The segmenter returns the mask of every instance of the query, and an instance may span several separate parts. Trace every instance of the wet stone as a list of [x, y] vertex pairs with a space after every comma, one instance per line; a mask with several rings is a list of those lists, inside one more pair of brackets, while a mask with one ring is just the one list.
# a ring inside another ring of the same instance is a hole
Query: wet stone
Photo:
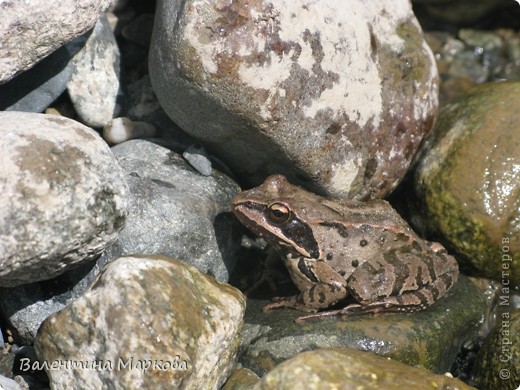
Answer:
[[486, 304], [479, 289], [463, 275], [459, 281], [446, 296], [424, 311], [405, 314], [387, 314], [376, 316], [365, 315], [351, 317], [346, 319], [320, 320], [310, 320], [299, 324], [293, 321], [303, 314], [299, 311], [287, 309], [273, 310], [266, 314], [261, 309], [268, 301], [248, 300], [244, 329], [242, 333], [239, 361], [242, 365], [262, 375], [278, 364], [302, 352], [318, 348], [341, 347], [348, 347], [373, 353], [412, 365], [420, 365], [436, 373], [443, 373], [448, 371], [462, 344], [471, 335], [478, 331], [478, 325], [486, 308]]
[[520, 284], [520, 113], [516, 103], [520, 97], [520, 82], [502, 82], [485, 84], [471, 89], [453, 100], [442, 109], [432, 136], [425, 144], [418, 158], [419, 163], [415, 176], [415, 189], [419, 199], [416, 213], [423, 216], [423, 226], [421, 230], [428, 232], [431, 238], [445, 244], [448, 250], [456, 255], [463, 269], [475, 275], [500, 280], [505, 277], [513, 284]]
[[411, 389], [442, 389], [469, 390], [473, 388], [456, 379], [447, 376], [434, 374], [423, 368], [412, 367], [390, 359], [381, 358], [376, 355], [347, 348], [325, 348], [301, 353], [279, 365], [263, 377], [261, 381], [254, 386], [254, 390], [281, 390], [297, 388], [313, 389], [386, 389], [390, 390]]

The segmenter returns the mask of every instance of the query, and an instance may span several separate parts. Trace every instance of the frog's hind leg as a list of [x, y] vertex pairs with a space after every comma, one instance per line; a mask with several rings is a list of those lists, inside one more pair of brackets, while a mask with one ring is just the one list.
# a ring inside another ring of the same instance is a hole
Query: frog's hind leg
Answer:
[[414, 312], [423, 310], [430, 306], [436, 301], [439, 296], [439, 285], [441, 282], [444, 286], [449, 285], [453, 282], [448, 275], [442, 275], [437, 282], [427, 285], [415, 291], [405, 292], [398, 296], [388, 296], [372, 302], [364, 302], [360, 304], [351, 304], [341, 309], [314, 313], [297, 318], [296, 322], [302, 322], [310, 319], [321, 318], [344, 318], [368, 314], [397, 313]]

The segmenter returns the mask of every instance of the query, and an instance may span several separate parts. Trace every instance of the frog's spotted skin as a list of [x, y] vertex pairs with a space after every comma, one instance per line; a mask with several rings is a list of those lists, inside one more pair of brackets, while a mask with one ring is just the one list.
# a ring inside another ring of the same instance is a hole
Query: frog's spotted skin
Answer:
[[407, 312], [425, 309], [444, 295], [456, 283], [458, 276], [457, 261], [439, 244], [425, 241], [419, 238], [385, 200], [375, 200], [364, 202], [348, 200], [330, 200], [306, 191], [291, 184], [281, 175], [270, 176], [261, 186], [238, 194], [233, 201], [233, 211], [243, 224], [255, 233], [265, 238], [280, 252], [294, 282], [301, 293], [296, 296], [277, 298], [264, 307], [264, 312], [279, 307], [288, 307], [310, 312], [328, 308], [351, 297], [355, 302], [337, 310], [325, 311], [301, 317], [300, 320], [319, 317], [334, 317], [370, 313], [393, 312]]

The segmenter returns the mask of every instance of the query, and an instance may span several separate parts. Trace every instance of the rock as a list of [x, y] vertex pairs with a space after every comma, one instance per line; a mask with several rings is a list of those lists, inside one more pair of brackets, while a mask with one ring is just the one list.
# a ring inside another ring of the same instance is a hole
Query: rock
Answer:
[[199, 145], [195, 144], [192, 145], [184, 151], [183, 156], [189, 163], [195, 169], [200, 173], [205, 176], [211, 175], [212, 171], [212, 166], [208, 154], [204, 148]]
[[121, 91], [120, 79], [120, 53], [113, 33], [110, 29], [106, 16], [102, 16], [97, 23], [86, 43], [85, 47], [73, 58], [73, 65], [74, 71], [67, 87], [68, 93], [81, 120], [86, 124], [93, 127], [103, 127], [111, 120], [120, 114], [125, 97]]
[[303, 314], [299, 311], [287, 309], [274, 310], [266, 314], [261, 309], [268, 301], [248, 300], [244, 327], [241, 338], [239, 361], [242, 365], [262, 375], [281, 362], [290, 358], [301, 352], [318, 348], [326, 348], [349, 347], [387, 357], [412, 365], [420, 365], [437, 373], [443, 373], [449, 370], [463, 342], [478, 330], [478, 326], [486, 309], [486, 303], [480, 290], [465, 277], [461, 276], [458, 282], [447, 295], [425, 311], [406, 314], [387, 314], [376, 316], [357, 316], [345, 319], [307, 321], [303, 323], [294, 323], [295, 319]]
[[253, 385], [259, 381], [260, 379], [254, 372], [248, 369], [244, 368], [239, 368], [233, 372], [226, 382], [222, 389], [223, 390], [247, 390], [251, 389]]
[[327, 348], [302, 353], [276, 367], [265, 376], [253, 388], [254, 390], [283, 389], [290, 389], [303, 388], [311, 390], [316, 389], [386, 389], [390, 390], [411, 389], [451, 389], [468, 390], [473, 388], [456, 379], [442, 375], [436, 375], [423, 368], [411, 367], [396, 361], [379, 357], [372, 354], [348, 348]]
[[477, 356], [473, 370], [473, 384], [480, 389], [496, 389], [513, 390], [517, 389], [520, 383], [520, 309], [515, 310], [509, 309], [501, 314], [494, 329], [490, 332]]
[[85, 34], [60, 48], [42, 60], [33, 67], [4, 84], [0, 84], [0, 110], [7, 111], [42, 112], [64, 92], [72, 75], [72, 67], [69, 62], [75, 54], [84, 46], [88, 34]]
[[1, 112], [0, 117], [1, 134], [0, 146], [0, 287], [9, 287], [50, 279], [79, 264], [92, 259], [103, 251], [117, 236], [125, 221], [128, 189], [120, 167], [104, 141], [91, 129], [67, 118], [50, 115], [14, 112]]
[[182, 131], [167, 115], [161, 107], [152, 88], [149, 76], [145, 76], [140, 79], [128, 85], [128, 106], [127, 117], [134, 121], [141, 121], [149, 123], [153, 125], [157, 128], [159, 134], [162, 138], [173, 139], [177, 141], [183, 141], [185, 148], [196, 141]]
[[108, 144], [118, 144], [132, 139], [141, 138], [151, 138], [156, 136], [156, 129], [154, 125], [145, 122], [133, 121], [125, 117], [113, 118], [103, 129], [103, 137]]
[[0, 375], [0, 389], [5, 390], [22, 390], [21, 386], [15, 381], [2, 375]]
[[433, 239], [443, 242], [471, 272], [479, 276], [501, 279], [504, 271], [513, 284], [520, 282], [520, 145], [520, 114], [516, 102], [520, 97], [520, 82], [506, 82], [483, 85], [472, 89], [447, 104], [441, 112], [433, 135], [424, 146], [415, 175], [415, 185], [420, 201], [418, 212], [424, 212], [424, 227]]
[[[52, 389], [91, 388], [138, 388], [142, 387], [171, 389], [176, 388], [205, 389], [219, 388], [227, 377], [234, 363], [245, 304], [243, 295], [233, 287], [219, 283], [179, 260], [158, 256], [132, 256], [118, 259], [108, 264], [99, 277], [85, 294], [68, 307], [48, 318], [39, 330], [35, 343], [36, 352], [41, 361], [53, 362], [66, 361], [84, 362], [91, 365], [91, 369], [72, 368], [68, 369], [47, 369]], [[99, 366], [92, 367], [97, 361]]]
[[55, 3], [39, 0], [28, 2], [22, 2], [14, 0], [2, 0], [2, 17], [0, 21], [0, 83], [8, 81], [16, 75], [30, 68], [46, 56], [73, 39], [81, 35], [93, 27], [99, 17], [108, 7], [112, 1], [108, 0], [99, 1], [87, 0], [69, 0], [62, 2], [58, 8]]
[[28, 284], [11, 288], [0, 288], [0, 312], [1, 316], [13, 332], [13, 337], [16, 344], [21, 345], [32, 345], [38, 329], [43, 321], [50, 315], [62, 309], [83, 294], [107, 262], [102, 259], [98, 261], [91, 261], [66, 272], [51, 280]]
[[152, 115], [161, 110], [162, 110], [153, 90], [151, 84], [149, 76], [145, 76], [140, 79], [128, 85], [128, 117], [133, 120], [147, 121]]
[[150, 55], [150, 77], [159, 101], [169, 116], [187, 132], [203, 141], [210, 151], [223, 157], [236, 174], [251, 185], [258, 185], [271, 173], [285, 174], [291, 182], [304, 184], [311, 190], [333, 196], [361, 198], [382, 197], [394, 188], [403, 176], [423, 136], [429, 132], [437, 112], [438, 79], [434, 59], [407, 0], [366, 3], [362, 0], [325, 2], [259, 2], [243, 5], [216, 0], [209, 2], [164, 0], [158, 2]]
[[133, 140], [114, 146], [113, 151], [125, 171], [131, 194], [129, 215], [127, 221], [116, 242], [103, 254], [103, 258], [110, 260], [124, 255], [136, 253], [145, 254], [159, 254], [178, 258], [213, 276], [220, 282], [228, 281], [229, 274], [235, 265], [240, 244], [241, 227], [230, 212], [230, 200], [240, 189], [230, 178], [215, 170], [212, 176], [203, 176], [194, 171], [181, 156], [166, 148], [144, 140]]

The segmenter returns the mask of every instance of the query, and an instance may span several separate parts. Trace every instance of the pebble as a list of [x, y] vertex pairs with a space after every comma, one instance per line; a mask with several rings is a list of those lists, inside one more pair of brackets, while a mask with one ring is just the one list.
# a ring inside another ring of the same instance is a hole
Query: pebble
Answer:
[[152, 138], [156, 136], [157, 131], [154, 125], [145, 122], [137, 121], [132, 121], [131, 119], [124, 117], [119, 117], [111, 120], [103, 129], [103, 137], [106, 142], [111, 145], [118, 144], [132, 139], [141, 138]]

